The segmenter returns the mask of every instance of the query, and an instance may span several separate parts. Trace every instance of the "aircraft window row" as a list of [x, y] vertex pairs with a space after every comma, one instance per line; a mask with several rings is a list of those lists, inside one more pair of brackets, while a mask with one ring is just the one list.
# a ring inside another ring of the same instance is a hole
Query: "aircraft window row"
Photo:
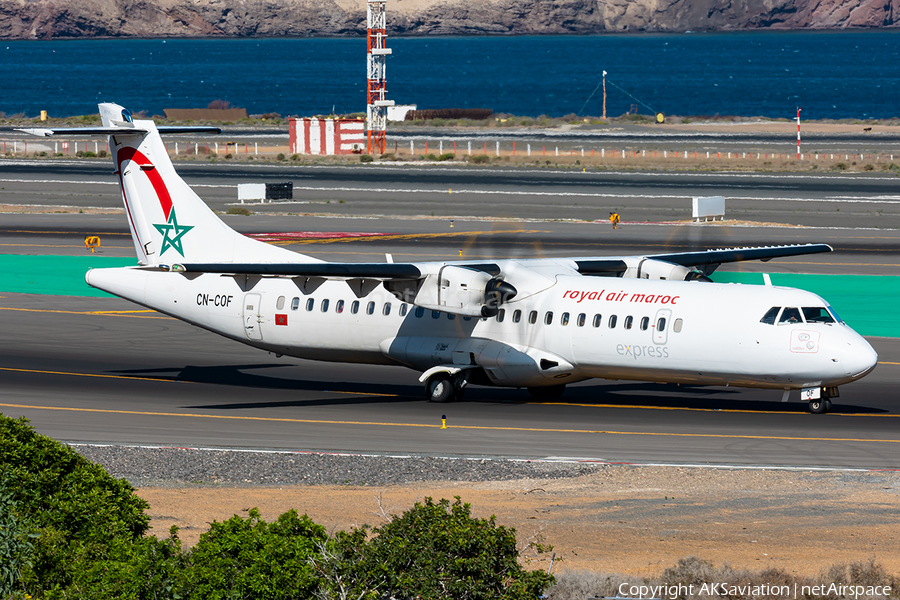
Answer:
[[[760, 322], [774, 324], [781, 311], [781, 317], [777, 323], [801, 322], [802, 318], [800, 310], [796, 308], [787, 308], [782, 311], [780, 307], [772, 307]], [[802, 308], [806, 322], [814, 322], [831, 323], [835, 321], [830, 310], [822, 307]], [[433, 319], [440, 319], [444, 313], [448, 320], [455, 320], [456, 314], [432, 310], [431, 315]], [[567, 326], [572, 318], [569, 312], [560, 313], [559, 322], [561, 326]], [[537, 324], [539, 311], [533, 310], [528, 313], [528, 324]], [[591, 323], [594, 328], [602, 327], [602, 314], [594, 314]], [[587, 317], [586, 313], [580, 313], [576, 318], [576, 326], [581, 327], [586, 325]], [[366, 304], [365, 311], [367, 315], [374, 315], [377, 303], [371, 301]], [[543, 321], [546, 325], [552, 325], [554, 318], [554, 311], [546, 311]], [[616, 329], [618, 319], [616, 315], [610, 315], [607, 322], [608, 329]], [[625, 316], [623, 323], [624, 329], [632, 329], [634, 322], [634, 316]], [[644, 331], [649, 330], [650, 318], [645, 316], [640, 319], [640, 329]], [[316, 302], [314, 298], [307, 298], [305, 305], [306, 311], [310, 312], [314, 310]], [[335, 312], [339, 314], [344, 312], [345, 302], [342, 298], [335, 303]], [[358, 314], [361, 302], [355, 299], [350, 306], [350, 314]], [[328, 312], [330, 305], [330, 299], [322, 299], [319, 306], [321, 312]], [[522, 312], [519, 308], [512, 312], [512, 322], [517, 323], [521, 322]], [[382, 307], [382, 315], [389, 316], [392, 310], [392, 302], [386, 302]], [[404, 318], [408, 313], [408, 304], [402, 302], [397, 314]], [[665, 331], [666, 318], [659, 318], [656, 324], [657, 331]], [[416, 318], [423, 318], [426, 312], [424, 308], [417, 306], [413, 313]], [[683, 322], [681, 318], [674, 320], [673, 331], [677, 333], [681, 331]], [[276, 308], [281, 311], [284, 307], [286, 298], [280, 295], [276, 301]], [[300, 297], [294, 297], [291, 302], [291, 310], [299, 310]], [[498, 322], [505, 321], [506, 309], [500, 309], [496, 317]], [[470, 321], [473, 317], [464, 316], [463, 320]]]
[[809, 323], [827, 323], [842, 322], [835, 318], [830, 308], [820, 307], [771, 307], [760, 320], [761, 323], [771, 325], [785, 325], [804, 322]]

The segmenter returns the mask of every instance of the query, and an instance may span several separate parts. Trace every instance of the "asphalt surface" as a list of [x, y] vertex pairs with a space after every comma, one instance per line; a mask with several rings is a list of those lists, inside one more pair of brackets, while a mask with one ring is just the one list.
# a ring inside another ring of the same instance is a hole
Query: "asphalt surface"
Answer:
[[[895, 392], [900, 374], [900, 340], [871, 338], [882, 362], [872, 375], [843, 388], [832, 415], [809, 415], [798, 401], [781, 404], [779, 392], [615, 382], [586, 382], [571, 387], [557, 403], [534, 403], [525, 391], [472, 387], [461, 404], [439, 405], [424, 403], [417, 373], [399, 368], [319, 363], [278, 358], [153, 313], [120, 300], [0, 293], [0, 412], [29, 417], [41, 432], [70, 441], [406, 454], [577, 458], [615, 462], [898, 468], [900, 464], [900, 403]], [[250, 217], [226, 216], [231, 225], [244, 232], [347, 232], [388, 234], [346, 240], [297, 239], [280, 243], [327, 260], [380, 261], [388, 251], [397, 261], [468, 257], [595, 255], [665, 251], [702, 247], [814, 241], [834, 244], [836, 253], [741, 266], [773, 272], [897, 274], [897, 233], [887, 217], [822, 215], [809, 203], [794, 202], [796, 220], [809, 222], [806, 228], [699, 225], [627, 224], [616, 232], [603, 223], [575, 223], [536, 219], [480, 220], [437, 218], [364, 218], [293, 216], [261, 213]], [[100, 234], [105, 255], [134, 256], [123, 214], [3, 215], [0, 236], [2, 252], [32, 254], [84, 254], [84, 235]], [[557, 194], [597, 184], [576, 179], [581, 173], [543, 171], [422, 169], [406, 175], [396, 169], [330, 168], [301, 170], [303, 174], [358, 184], [410, 186], [403, 178], [426, 178], [415, 185], [444, 185], [449, 176], [501, 191], [525, 191], [542, 186]], [[6, 162], [0, 165], [0, 205], [26, 201], [114, 207], [119, 203], [115, 186], [89, 182], [98, 177], [110, 178], [110, 165], [78, 164], [49, 176], [36, 170], [11, 173]], [[776, 207], [781, 194], [824, 195], [817, 179], [798, 177], [780, 185], [778, 176], [743, 177], [741, 187], [761, 199], [760, 206]], [[435, 193], [422, 190], [414, 198], [371, 208], [367, 200], [357, 198], [354, 213], [366, 217], [411, 204], [407, 216], [422, 215], [421, 202]], [[885, 195], [893, 179], [856, 177], [844, 183], [844, 194]], [[634, 187], [668, 181], [661, 191], [691, 193], [678, 174], [631, 175]], [[464, 215], [478, 204], [455, 192], [434, 201], [451, 215]], [[187, 167], [187, 180], [213, 186], [224, 169]], [[213, 189], [213, 207], [224, 207], [233, 188], [199, 188], [201, 194]], [[662, 211], [651, 199], [633, 199], [635, 210]], [[248, 177], [288, 174], [280, 168], [247, 170]], [[66, 183], [35, 183], [38, 176]], [[446, 415], [448, 428], [441, 429], [441, 415]]]
[[[539, 169], [449, 166], [392, 166], [384, 164], [347, 166], [316, 166], [228, 164], [222, 161], [215, 164], [188, 162], [177, 164], [178, 171], [214, 209], [223, 211], [237, 203], [237, 183], [292, 182], [294, 201], [251, 206], [251, 211], [355, 216], [417, 216], [455, 218], [470, 216], [482, 218], [604, 220], [616, 209], [626, 222], [654, 222], [691, 219], [692, 197], [722, 195], [726, 200], [727, 218], [815, 227], [900, 228], [900, 179], [892, 173], [854, 174], [826, 173], [736, 173], [589, 171], [549, 168]], [[0, 203], [69, 207], [121, 207], [117, 185], [109, 160], [38, 161], [0, 160]]]

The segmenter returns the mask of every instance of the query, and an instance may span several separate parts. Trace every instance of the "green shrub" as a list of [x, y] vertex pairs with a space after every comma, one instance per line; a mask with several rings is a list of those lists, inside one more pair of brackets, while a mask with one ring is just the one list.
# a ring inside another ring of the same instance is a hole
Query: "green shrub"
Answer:
[[444, 153], [437, 157], [437, 160], [442, 161], [452, 160], [456, 158], [454, 153]]
[[223, 523], [213, 522], [209, 531], [203, 534], [190, 555], [190, 568], [186, 571], [182, 595], [188, 599], [208, 600], [240, 598], [250, 600], [274, 600], [298, 598], [310, 598], [317, 585], [313, 564], [308, 560], [327, 539], [324, 527], [315, 523], [305, 515], [299, 517], [295, 510], [287, 511], [270, 525], [261, 519], [258, 509], [253, 508], [246, 519], [236, 515]]
[[381, 160], [388, 161], [392, 161], [396, 160], [396, 157], [394, 153], [386, 153], [381, 155], [380, 155], [379, 159]]
[[427, 160], [436, 161], [438, 160], [438, 156], [432, 153], [427, 153], [423, 158]]
[[149, 525], [149, 517], [143, 512], [149, 505], [134, 494], [134, 489], [127, 481], [113, 478], [100, 466], [86, 460], [70, 448], [35, 432], [26, 419], [13, 419], [0, 415], [0, 479], [4, 479], [20, 517], [29, 521], [40, 536], [35, 539], [32, 565], [22, 573], [23, 580], [32, 592], [67, 589], [72, 583], [75, 574], [92, 562], [106, 558], [117, 541], [131, 542], [142, 537]]
[[361, 156], [360, 154], [360, 162], [363, 163], [370, 163], [374, 161], [374, 158], [370, 155], [366, 154], [362, 154]]
[[838, 170], [843, 171], [847, 169], [848, 167], [846, 163], [842, 162], [838, 162], [831, 168], [834, 170]]
[[489, 600], [535, 599], [555, 580], [542, 570], [528, 572], [518, 562], [515, 529], [497, 525], [494, 518], [480, 519], [471, 517], [469, 504], [463, 504], [457, 496], [454, 502], [444, 499], [436, 503], [429, 497], [398, 516], [394, 516], [386, 525], [370, 530], [366, 526], [336, 535], [317, 565], [325, 587], [341, 585], [352, 591], [353, 597], [386, 597], [431, 599], [448, 598], [471, 600]]
[[242, 206], [232, 206], [227, 209], [226, 214], [231, 215], [236, 215], [249, 216], [253, 214], [250, 210]]
[[490, 163], [490, 157], [486, 155], [473, 155], [468, 161], [474, 164], [486, 164]]
[[276, 157], [277, 160], [280, 161], [284, 161], [286, 157], [285, 154], [281, 153], [279, 153]]

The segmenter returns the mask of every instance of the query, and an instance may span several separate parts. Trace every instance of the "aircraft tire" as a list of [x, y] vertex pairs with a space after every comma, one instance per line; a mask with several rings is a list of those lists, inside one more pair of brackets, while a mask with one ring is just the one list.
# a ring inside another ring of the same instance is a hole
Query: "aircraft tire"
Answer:
[[456, 387], [448, 374], [442, 373], [435, 375], [429, 379], [426, 387], [427, 391], [427, 398], [430, 402], [443, 403], [452, 402], [457, 395]]
[[825, 400], [825, 404], [826, 406], [825, 411], [826, 413], [830, 413], [832, 409], [832, 403], [830, 399], [826, 398]]
[[527, 388], [531, 396], [537, 399], [552, 399], [561, 397], [565, 390], [565, 384], [559, 384], [561, 385], [543, 386], [535, 386]]
[[827, 412], [828, 406], [828, 401], [825, 399], [815, 399], [809, 401], [809, 412], [813, 414], [822, 414]]

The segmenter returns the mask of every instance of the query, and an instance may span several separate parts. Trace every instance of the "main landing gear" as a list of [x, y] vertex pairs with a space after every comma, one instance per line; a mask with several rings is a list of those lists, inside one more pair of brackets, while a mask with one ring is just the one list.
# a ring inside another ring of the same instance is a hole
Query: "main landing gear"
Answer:
[[429, 377], [426, 383], [426, 396], [429, 402], [444, 403], [453, 402], [462, 400], [467, 380], [459, 374], [452, 375], [445, 372], [439, 372]]

